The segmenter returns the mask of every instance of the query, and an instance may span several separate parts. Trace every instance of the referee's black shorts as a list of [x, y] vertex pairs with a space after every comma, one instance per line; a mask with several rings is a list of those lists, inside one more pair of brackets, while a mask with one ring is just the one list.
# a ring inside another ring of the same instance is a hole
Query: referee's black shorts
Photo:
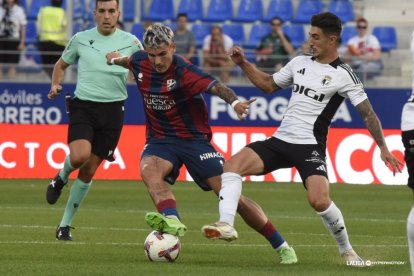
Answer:
[[409, 176], [407, 185], [411, 188], [414, 189], [414, 130], [411, 130], [407, 131], [402, 131], [402, 141], [404, 145], [405, 148], [404, 157], [406, 164]]
[[105, 103], [99, 102], [85, 101], [75, 98], [70, 101], [69, 108], [69, 118], [68, 143], [80, 139], [86, 139], [92, 144], [92, 153], [100, 157], [109, 161], [114, 161], [113, 155], [119, 140], [123, 125], [124, 113], [124, 101], [112, 102]]
[[316, 175], [320, 175], [325, 176], [328, 180], [326, 160], [326, 149], [324, 146], [317, 144], [296, 144], [288, 143], [272, 136], [266, 140], [254, 142], [248, 145], [247, 146], [256, 152], [262, 160], [264, 164], [264, 169], [263, 174], [265, 174], [281, 168], [289, 168], [296, 167], [301, 177], [303, 183], [304, 185], [306, 180], [309, 176]]

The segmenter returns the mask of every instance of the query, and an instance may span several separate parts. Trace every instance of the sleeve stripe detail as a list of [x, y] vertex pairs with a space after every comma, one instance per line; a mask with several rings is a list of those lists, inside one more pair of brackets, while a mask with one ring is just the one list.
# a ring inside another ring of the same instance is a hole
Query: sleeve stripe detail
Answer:
[[349, 66], [350, 65], [343, 64], [338, 65], [345, 70], [346, 71], [347, 71], [350, 76], [355, 84], [358, 84], [362, 82], [359, 79]]

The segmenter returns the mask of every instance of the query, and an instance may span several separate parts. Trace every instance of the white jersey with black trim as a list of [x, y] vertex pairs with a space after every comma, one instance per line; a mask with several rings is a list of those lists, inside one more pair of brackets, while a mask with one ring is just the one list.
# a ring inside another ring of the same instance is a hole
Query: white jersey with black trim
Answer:
[[273, 75], [273, 79], [278, 87], [285, 88], [293, 85], [292, 92], [288, 107], [280, 126], [273, 135], [275, 137], [289, 143], [300, 144], [321, 144], [326, 145], [326, 141], [329, 127], [334, 116], [338, 108], [345, 98], [349, 98], [353, 105], [355, 106], [368, 98], [361, 82], [348, 65], [344, 63], [338, 58], [330, 64], [322, 64], [316, 61], [315, 58], [308, 56], [298, 56], [292, 60], [278, 72]]
[[[406, 103], [403, 108], [401, 123], [401, 130], [403, 131], [414, 130], [414, 71], [413, 69], [412, 82], [412, 90], [411, 95]], [[412, 62], [414, 65], [414, 31], [411, 36], [411, 43], [410, 47], [412, 56]]]

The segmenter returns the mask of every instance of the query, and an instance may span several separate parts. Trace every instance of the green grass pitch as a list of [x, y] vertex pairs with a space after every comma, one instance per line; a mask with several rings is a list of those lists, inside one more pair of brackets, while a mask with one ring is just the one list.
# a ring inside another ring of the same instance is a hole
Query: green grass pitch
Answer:
[[236, 226], [239, 232], [239, 239], [231, 244], [221, 241], [210, 241], [201, 236], [200, 229], [203, 224], [214, 222], [218, 217], [218, 200], [213, 194], [203, 192], [193, 183], [177, 183], [173, 187], [178, 203], [178, 208], [183, 221], [190, 231], [180, 239], [183, 247], [176, 263], [150, 263], [144, 255], [143, 242], [150, 230], [144, 221], [144, 213], [155, 210], [143, 183], [134, 181], [95, 181], [92, 188], [74, 220], [72, 233], [75, 240], [71, 242], [55, 241], [54, 232], [63, 212], [69, 190], [65, 188], [62, 197], [55, 206], [46, 204], [45, 191], [49, 180], [12, 180], [2, 179], [0, 183], [0, 275], [221, 275], [409, 275], [410, 270], [406, 234], [406, 220], [412, 200], [411, 190], [404, 186], [358, 185], [331, 185], [331, 196], [343, 213], [354, 249], [365, 259], [374, 262], [399, 262], [392, 264], [378, 263], [370, 267], [356, 268], [342, 264], [335, 243], [324, 227], [320, 219], [307, 203], [305, 191], [301, 184], [245, 183], [243, 193], [259, 203], [281, 233], [295, 249], [300, 261], [294, 265], [280, 265], [276, 254], [264, 238], [245, 225], [240, 217], [236, 217]]

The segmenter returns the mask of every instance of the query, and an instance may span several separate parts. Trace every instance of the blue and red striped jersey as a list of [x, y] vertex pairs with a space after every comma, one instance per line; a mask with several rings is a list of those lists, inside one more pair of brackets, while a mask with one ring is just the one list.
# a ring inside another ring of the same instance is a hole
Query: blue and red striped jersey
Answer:
[[199, 68], [180, 56], [175, 54], [170, 68], [165, 73], [158, 73], [151, 65], [148, 55], [145, 51], [138, 51], [129, 58], [128, 65], [134, 76], [139, 90], [142, 95], [144, 108], [146, 116], [146, 133], [147, 141], [151, 139], [180, 138], [178, 139], [198, 140], [205, 139], [210, 140], [212, 136], [212, 132], [208, 122], [208, 112], [206, 104], [201, 93], [208, 92], [217, 82], [214, 77], [204, 72]]

